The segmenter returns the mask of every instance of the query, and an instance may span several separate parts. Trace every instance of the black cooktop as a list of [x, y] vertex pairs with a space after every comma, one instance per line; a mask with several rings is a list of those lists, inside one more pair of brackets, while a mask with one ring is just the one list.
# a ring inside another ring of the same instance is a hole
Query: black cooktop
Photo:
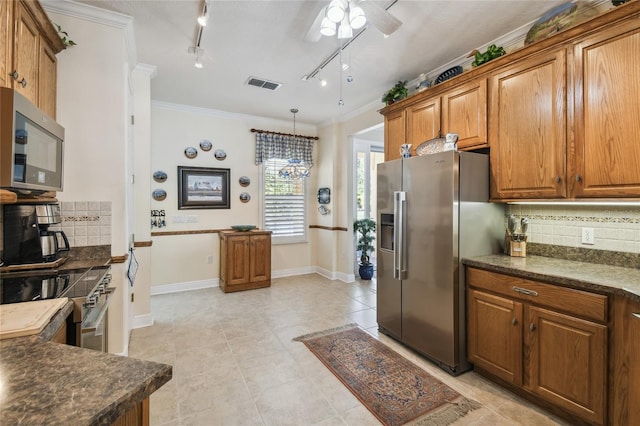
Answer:
[[61, 297], [67, 297], [71, 298], [86, 297], [102, 279], [110, 267], [97, 267], [78, 270], [64, 271], [49, 270], [45, 271], [28, 271], [8, 273], [0, 275], [0, 304], [16, 303], [30, 301], [51, 299]]

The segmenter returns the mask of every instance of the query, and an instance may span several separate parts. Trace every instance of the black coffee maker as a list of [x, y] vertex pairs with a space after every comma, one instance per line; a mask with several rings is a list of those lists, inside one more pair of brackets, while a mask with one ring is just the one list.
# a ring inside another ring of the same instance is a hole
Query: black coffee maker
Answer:
[[3, 258], [5, 265], [27, 264], [49, 262], [57, 260], [61, 251], [69, 251], [69, 243], [64, 231], [52, 231], [48, 229], [50, 225], [60, 223], [60, 217], [59, 204], [45, 204], [23, 205], [11, 204], [3, 206], [4, 221], [3, 228]]

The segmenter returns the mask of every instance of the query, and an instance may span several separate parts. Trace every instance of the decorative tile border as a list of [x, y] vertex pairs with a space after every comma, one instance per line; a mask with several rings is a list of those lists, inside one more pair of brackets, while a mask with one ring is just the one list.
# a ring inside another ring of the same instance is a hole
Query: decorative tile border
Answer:
[[100, 220], [100, 216], [64, 216], [62, 219], [63, 222], [99, 222]]
[[[567, 215], [534, 214], [517, 213], [531, 220], [557, 221], [578, 222], [614, 223], [621, 223], [640, 224], [640, 217], [619, 217], [611, 216], [607, 217], [601, 216], [589, 216]], [[504, 217], [507, 217], [512, 213], [506, 212]]]

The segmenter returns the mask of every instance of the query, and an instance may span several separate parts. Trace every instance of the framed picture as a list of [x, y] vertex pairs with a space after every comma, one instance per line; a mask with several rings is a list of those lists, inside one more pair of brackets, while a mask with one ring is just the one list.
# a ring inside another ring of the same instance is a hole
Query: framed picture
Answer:
[[178, 209], [230, 209], [229, 182], [230, 169], [197, 167], [190, 167], [178, 166]]

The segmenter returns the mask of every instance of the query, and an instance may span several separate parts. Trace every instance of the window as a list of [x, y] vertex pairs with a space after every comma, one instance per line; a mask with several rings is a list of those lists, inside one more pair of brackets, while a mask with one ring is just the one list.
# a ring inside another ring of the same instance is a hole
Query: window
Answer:
[[307, 241], [306, 228], [306, 205], [305, 201], [306, 185], [306, 179], [285, 179], [278, 176], [278, 171], [289, 162], [283, 159], [268, 159], [263, 162], [264, 202], [264, 229], [272, 232], [273, 243], [292, 243], [303, 242]]

